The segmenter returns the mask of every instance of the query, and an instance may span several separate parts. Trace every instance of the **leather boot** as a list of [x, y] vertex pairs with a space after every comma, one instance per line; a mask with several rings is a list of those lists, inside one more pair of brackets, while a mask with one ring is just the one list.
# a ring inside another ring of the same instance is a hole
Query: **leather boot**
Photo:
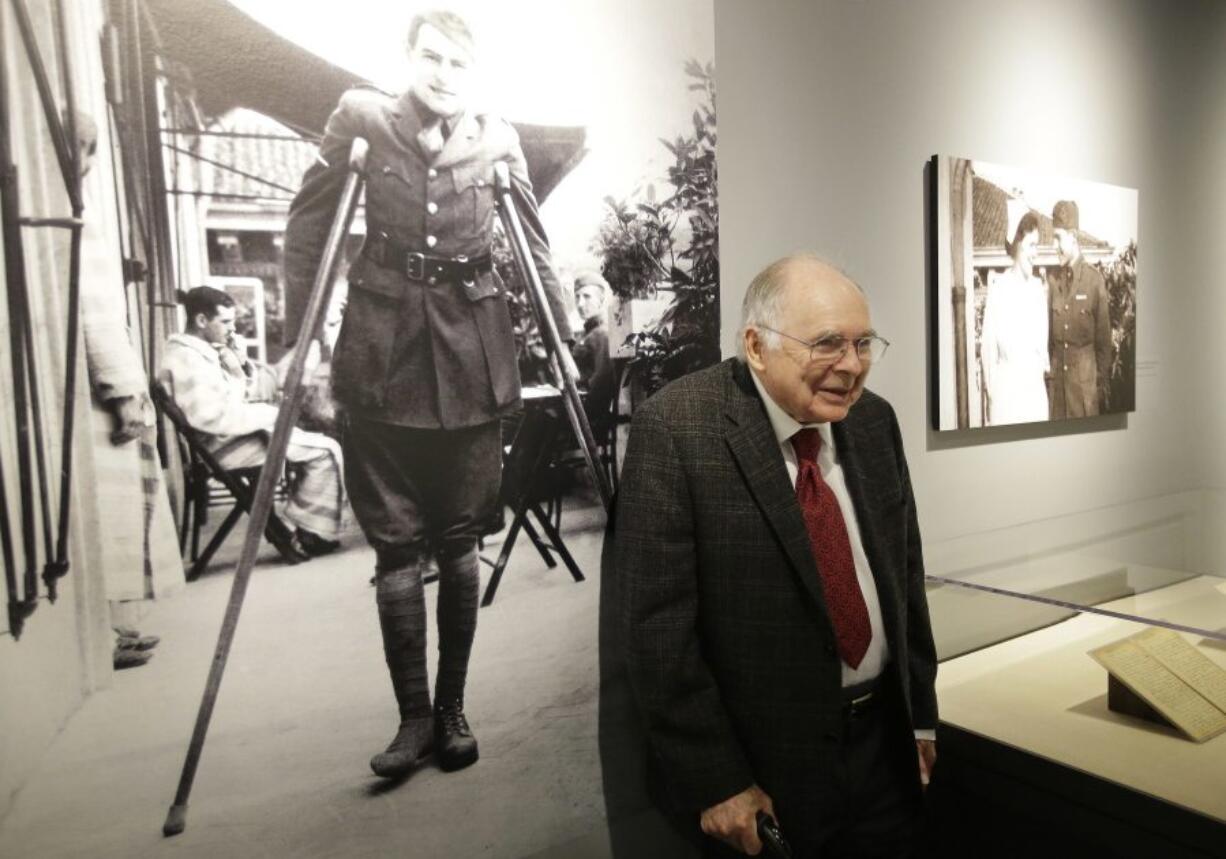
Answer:
[[427, 715], [426, 717], [403, 719], [395, 736], [386, 750], [373, 756], [370, 761], [371, 770], [377, 775], [386, 778], [395, 778], [408, 774], [422, 762], [433, 749], [435, 730], [433, 716]]
[[436, 705], [434, 710], [436, 755], [440, 768], [450, 772], [470, 765], [478, 759], [477, 743], [464, 715], [463, 704], [467, 673], [477, 622], [480, 582], [477, 548], [474, 543], [459, 550], [439, 552], [439, 585], [437, 613], [439, 659], [435, 693]]
[[434, 738], [437, 762], [441, 769], [448, 772], [462, 769], [476, 762], [478, 758], [478, 746], [464, 715], [462, 700], [447, 700], [436, 702], [434, 710]]
[[378, 571], [376, 575], [376, 596], [386, 659], [401, 718], [399, 730], [386, 750], [372, 757], [370, 765], [375, 774], [384, 777], [397, 777], [408, 773], [431, 752], [434, 734], [425, 654], [426, 636], [425, 603], [420, 562], [416, 560], [396, 569]]
[[438, 597], [436, 611], [439, 656], [435, 689], [435, 696], [437, 701], [462, 701], [464, 697], [468, 666], [476, 630], [479, 606], [479, 557], [474, 544], [456, 552], [440, 552], [438, 556]]

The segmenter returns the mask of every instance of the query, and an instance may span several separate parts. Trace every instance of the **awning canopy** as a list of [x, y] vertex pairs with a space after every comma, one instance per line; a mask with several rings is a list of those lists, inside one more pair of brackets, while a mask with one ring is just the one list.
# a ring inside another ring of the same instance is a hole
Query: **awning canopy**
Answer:
[[[261, 112], [306, 135], [321, 137], [326, 120], [345, 90], [365, 81], [361, 77], [334, 65], [271, 30], [225, 0], [144, 0], [157, 32], [160, 53], [190, 71], [201, 111], [214, 118], [237, 106]], [[585, 155], [585, 128], [513, 123], [518, 132], [538, 201], [543, 201]]]

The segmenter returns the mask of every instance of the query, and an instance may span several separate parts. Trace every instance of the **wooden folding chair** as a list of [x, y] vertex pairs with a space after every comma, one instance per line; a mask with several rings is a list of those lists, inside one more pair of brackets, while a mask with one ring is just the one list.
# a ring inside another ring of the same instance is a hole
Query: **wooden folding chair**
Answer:
[[[584, 581], [584, 577], [557, 528], [542, 507], [552, 493], [551, 484], [557, 473], [552, 464], [565, 433], [566, 419], [562, 413], [562, 395], [556, 390], [524, 389], [524, 411], [509, 450], [505, 451], [500, 502], [510, 509], [512, 517], [480, 605], [487, 606], [492, 603], [520, 531], [525, 533], [550, 570], [558, 566], [552, 555], [557, 554], [575, 582]], [[529, 517], [530, 513], [537, 520], [535, 528]]]
[[[225, 469], [191, 426], [173, 399], [159, 382], [150, 386], [152, 399], [159, 412], [167, 417], [175, 428], [176, 440], [184, 466], [185, 500], [179, 534], [181, 549], [186, 549], [190, 530], [190, 558], [192, 565], [185, 578], [192, 582], [203, 572], [244, 513], [250, 513], [254, 490], [262, 468]], [[221, 485], [233, 499], [233, 506], [203, 550], [199, 546], [201, 531], [210, 507], [213, 481]], [[295, 564], [308, 558], [294, 545], [293, 531], [274, 514], [270, 514], [265, 534], [287, 563]]]
[[[618, 428], [629, 424], [630, 417], [620, 414], [619, 403], [622, 389], [629, 381], [629, 362], [623, 362], [617, 380], [617, 385], [606, 414], [588, 414], [599, 466], [604, 472], [610, 487], [616, 492], [619, 479], [617, 466], [618, 454]], [[562, 507], [566, 495], [574, 489], [574, 481], [586, 468], [586, 462], [580, 450], [569, 445], [569, 439], [563, 438], [558, 440], [563, 446], [548, 458], [544, 466], [547, 474], [542, 477], [541, 486], [546, 487], [545, 510], [555, 529], [560, 531]], [[586, 392], [580, 392], [584, 396], [586, 404]]]

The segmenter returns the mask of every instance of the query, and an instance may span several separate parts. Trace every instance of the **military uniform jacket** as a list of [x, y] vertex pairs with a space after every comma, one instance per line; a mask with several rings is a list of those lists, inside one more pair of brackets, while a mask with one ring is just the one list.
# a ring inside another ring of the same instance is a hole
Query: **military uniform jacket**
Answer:
[[1109, 382], [1113, 352], [1109, 314], [1109, 300], [1102, 274], [1082, 257], [1070, 266], [1057, 268], [1049, 274], [1050, 294], [1050, 319], [1049, 334], [1051, 370], [1050, 407], [1052, 418], [1078, 417], [1098, 414], [1104, 390]]
[[[417, 141], [423, 120], [409, 94], [396, 98], [374, 89], [347, 91], [328, 121], [318, 163], [309, 168], [290, 210], [285, 246], [287, 340], [295, 340], [346, 175], [349, 150], [354, 137], [364, 137], [370, 145], [366, 166], [366, 239], [384, 238], [409, 251], [439, 257], [476, 259], [490, 253], [495, 215], [494, 164], [505, 161], [513, 179], [513, 191], [537, 266], [564, 340], [571, 336], [517, 134], [509, 123], [485, 114], [464, 114], [452, 120], [443, 150], [431, 157]], [[516, 350], [505, 287], [496, 273], [487, 268], [467, 282], [414, 280], [402, 269], [380, 266], [364, 253], [350, 266], [348, 300], [334, 356], [332, 374], [334, 396], [350, 412], [369, 419], [418, 428], [458, 428], [486, 423], [520, 406], [520, 389]]]
[[611, 416], [611, 408], [616, 392], [616, 374], [610, 353], [607, 328], [602, 318], [584, 322], [584, 330], [573, 351], [575, 362], [587, 394], [588, 413], [592, 418], [608, 422]]

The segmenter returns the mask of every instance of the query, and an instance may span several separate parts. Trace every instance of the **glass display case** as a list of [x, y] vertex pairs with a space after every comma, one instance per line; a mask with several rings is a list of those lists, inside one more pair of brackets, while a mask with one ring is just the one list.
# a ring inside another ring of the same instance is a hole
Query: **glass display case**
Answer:
[[[1210, 571], [1206, 552], [1187, 552], [1188, 525], [1203, 539], [1203, 522], [1177, 521], [1176, 534], [1156, 537], [1170, 551], [1154, 551], [1155, 541], [1121, 540], [1118, 529], [1071, 547], [1066, 539], [1034, 540], [1034, 535], [998, 534], [996, 551], [968, 554], [965, 547], [938, 547], [928, 565], [928, 596], [940, 663], [937, 685], [941, 717], [938, 743], [944, 808], [958, 806], [961, 829], [966, 808], [975, 808], [972, 827], [981, 829], [980, 855], [1001, 855], [999, 843], [1026, 844], [1025, 852], [1059, 850], [1058, 855], [1226, 856], [1226, 732], [1197, 743], [1173, 726], [1124, 714], [1108, 706], [1108, 672], [1089, 653], [1153, 627], [1170, 630], [1218, 667], [1226, 669], [1226, 577]], [[1183, 568], [1132, 561], [1131, 557], [1161, 558], [1164, 554]]]

